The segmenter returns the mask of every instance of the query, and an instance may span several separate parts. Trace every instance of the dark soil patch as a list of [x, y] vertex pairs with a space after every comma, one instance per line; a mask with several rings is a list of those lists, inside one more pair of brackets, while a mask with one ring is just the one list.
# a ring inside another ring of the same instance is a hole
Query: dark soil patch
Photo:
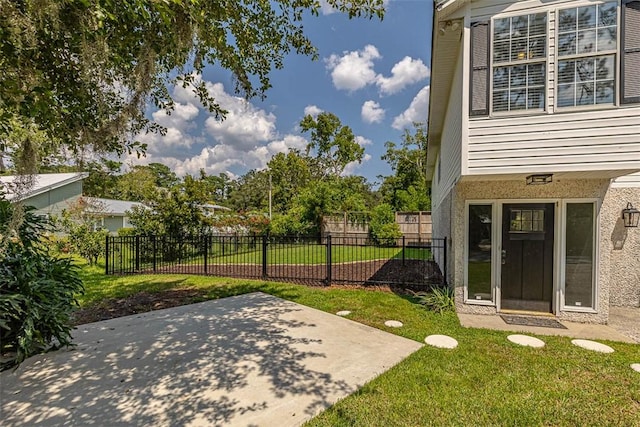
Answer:
[[72, 315], [72, 324], [77, 325], [94, 322], [167, 308], [179, 306], [201, 301], [205, 298], [205, 292], [195, 289], [178, 289], [176, 290], [167, 290], [154, 293], [140, 292], [125, 298], [109, 299], [104, 300], [97, 304], [76, 310]]
[[[368, 289], [386, 291], [404, 294], [414, 291], [426, 290], [441, 283], [442, 277], [436, 263], [429, 261], [411, 260], [382, 260], [364, 262], [332, 264], [331, 269], [332, 282], [330, 288]], [[104, 300], [97, 304], [79, 309], [73, 313], [72, 324], [77, 325], [94, 322], [161, 309], [184, 305], [205, 300], [207, 292], [195, 289], [176, 289], [153, 293], [143, 292], [124, 298]], [[268, 280], [301, 284], [309, 286], [325, 286], [328, 273], [326, 265], [275, 265], [267, 267]], [[204, 265], [184, 265], [166, 266], [154, 272], [163, 274], [193, 274], [254, 279], [260, 279], [262, 275], [261, 265], [208, 265], [205, 273]]]

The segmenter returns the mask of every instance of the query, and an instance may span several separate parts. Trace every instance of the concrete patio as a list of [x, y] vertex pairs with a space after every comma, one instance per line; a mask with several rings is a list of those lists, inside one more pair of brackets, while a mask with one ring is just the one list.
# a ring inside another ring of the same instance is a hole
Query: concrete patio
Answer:
[[606, 340], [630, 343], [640, 343], [640, 308], [629, 308], [611, 307], [608, 325], [590, 324], [560, 321], [567, 329], [532, 326], [514, 325], [505, 323], [499, 315], [482, 315], [458, 313], [458, 317], [462, 326], [467, 327], [526, 333], [531, 334], [565, 336], [569, 337], [596, 340]]
[[245, 295], [120, 318], [81, 326], [73, 332], [77, 348], [31, 357], [16, 371], [0, 372], [0, 417], [2, 426], [33, 425], [197, 425], [288, 426], [299, 425], [421, 348], [422, 344], [324, 312], [260, 293]]

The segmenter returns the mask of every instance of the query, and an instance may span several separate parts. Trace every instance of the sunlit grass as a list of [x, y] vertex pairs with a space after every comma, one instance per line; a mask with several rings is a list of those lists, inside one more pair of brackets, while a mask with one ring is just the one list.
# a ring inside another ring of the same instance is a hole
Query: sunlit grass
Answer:
[[[617, 351], [612, 354], [593, 353], [573, 346], [567, 337], [541, 337], [547, 344], [542, 350], [516, 346], [506, 339], [507, 332], [462, 328], [453, 312], [441, 315], [426, 311], [409, 297], [392, 293], [372, 290], [309, 287], [282, 283], [182, 275], [159, 275], [115, 277], [103, 275], [101, 267], [85, 267], [82, 271], [87, 293], [79, 299], [84, 308], [107, 298], [121, 298], [141, 291], [156, 292], [168, 289], [196, 289], [201, 300], [259, 291], [331, 313], [343, 310], [353, 311], [349, 319], [421, 342], [430, 334], [445, 334], [455, 337], [461, 343], [456, 350], [442, 350], [426, 346], [393, 368], [309, 422], [311, 426], [420, 426], [461, 425], [487, 426], [508, 425], [518, 426], [541, 425], [567, 426], [584, 425], [640, 426], [640, 374], [630, 369], [630, 363], [640, 363], [640, 345], [607, 342]], [[405, 325], [398, 329], [385, 328], [384, 320], [400, 320]]]

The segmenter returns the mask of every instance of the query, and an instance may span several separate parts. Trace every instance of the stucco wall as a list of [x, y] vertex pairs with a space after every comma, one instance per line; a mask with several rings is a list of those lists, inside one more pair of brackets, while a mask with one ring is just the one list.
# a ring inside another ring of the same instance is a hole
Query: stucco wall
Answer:
[[[447, 196], [443, 198], [437, 209], [433, 210], [431, 214], [432, 224], [432, 236], [435, 238], [447, 238], [447, 254], [446, 279], [450, 286], [453, 283], [454, 251], [452, 243], [454, 239], [452, 237], [452, 214], [453, 190]], [[444, 255], [442, 251], [434, 251], [434, 258], [442, 270], [444, 270]]]
[[[499, 200], [538, 199], [595, 198], [604, 202], [609, 189], [610, 180], [606, 179], [592, 180], [557, 180], [547, 185], [527, 186], [524, 179], [516, 181], [466, 181], [458, 183], [456, 187], [453, 212], [454, 223], [452, 234], [460, 237], [454, 239], [452, 253], [459, 254], [454, 258], [453, 281], [456, 291], [456, 304], [459, 312], [488, 314], [497, 312], [495, 307], [463, 304], [464, 280], [464, 232], [465, 204], [466, 200]], [[597, 306], [599, 311], [595, 313], [558, 312], [558, 317], [566, 320], [595, 323], [606, 323], [608, 317], [610, 278], [609, 251], [600, 249], [598, 277], [599, 286]], [[607, 206], [606, 215], [601, 219], [601, 223], [613, 225], [614, 221], [610, 218], [616, 208]], [[600, 240], [607, 238], [611, 241], [611, 230], [601, 226]]]
[[630, 188], [611, 188], [604, 199], [601, 211], [601, 253], [606, 253], [610, 261], [610, 268], [606, 280], [610, 281], [610, 302], [612, 306], [640, 307], [640, 228], [625, 228], [622, 221], [621, 212], [630, 201], [635, 207], [640, 207], [640, 186]]

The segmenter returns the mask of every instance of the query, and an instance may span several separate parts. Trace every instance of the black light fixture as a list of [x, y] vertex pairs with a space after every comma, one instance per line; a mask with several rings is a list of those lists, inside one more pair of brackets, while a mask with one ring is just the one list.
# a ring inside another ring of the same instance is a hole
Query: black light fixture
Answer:
[[536, 175], [531, 175], [526, 177], [526, 184], [529, 185], [542, 185], [547, 184], [552, 182], [552, 174], [538, 174]]
[[629, 228], [630, 227], [638, 227], [640, 220], [640, 211], [634, 207], [632, 205], [629, 201], [626, 208], [622, 210], [622, 217], [625, 227]]

